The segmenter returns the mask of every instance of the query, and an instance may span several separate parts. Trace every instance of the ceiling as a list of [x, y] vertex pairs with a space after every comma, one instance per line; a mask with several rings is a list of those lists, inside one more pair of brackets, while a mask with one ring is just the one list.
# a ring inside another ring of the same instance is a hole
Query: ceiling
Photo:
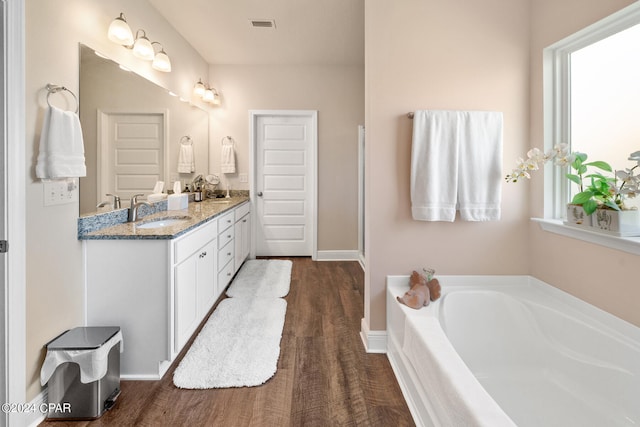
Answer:
[[[277, 64], [300, 65], [319, 64], [342, 65], [360, 65], [364, 63], [364, 0], [148, 0], [202, 56], [209, 64]], [[275, 29], [253, 27], [249, 20], [275, 20]]]

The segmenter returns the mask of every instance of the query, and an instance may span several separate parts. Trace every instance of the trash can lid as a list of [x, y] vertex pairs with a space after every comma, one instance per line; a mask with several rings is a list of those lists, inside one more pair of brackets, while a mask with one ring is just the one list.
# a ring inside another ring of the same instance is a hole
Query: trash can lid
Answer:
[[120, 327], [76, 327], [62, 334], [47, 344], [46, 346], [48, 350], [82, 350], [97, 349], [119, 332]]

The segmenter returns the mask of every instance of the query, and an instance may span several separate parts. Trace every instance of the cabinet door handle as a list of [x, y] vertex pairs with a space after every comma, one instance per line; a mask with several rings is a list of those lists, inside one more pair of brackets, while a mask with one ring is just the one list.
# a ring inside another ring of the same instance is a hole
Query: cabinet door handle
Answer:
[[245, 223], [248, 221], [245, 219], [244, 218], [242, 222]]
[[231, 254], [232, 253], [228, 252], [227, 255], [230, 256]]
[[228, 234], [227, 238], [231, 238], [233, 236], [229, 235]]

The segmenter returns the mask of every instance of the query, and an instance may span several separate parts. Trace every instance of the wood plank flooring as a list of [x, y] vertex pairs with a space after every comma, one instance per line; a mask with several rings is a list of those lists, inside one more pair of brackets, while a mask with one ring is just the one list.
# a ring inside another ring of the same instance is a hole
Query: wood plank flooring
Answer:
[[413, 426], [414, 423], [385, 354], [366, 354], [359, 335], [363, 311], [364, 275], [358, 263], [350, 261], [328, 262], [315, 262], [308, 258], [290, 258], [293, 262], [291, 289], [286, 299], [288, 303], [277, 374], [260, 387], [201, 390], [185, 390], [176, 388], [171, 380], [177, 361], [160, 381], [121, 381], [122, 392], [114, 408], [95, 421], [60, 421], [42, 422], [40, 426], [52, 427], [145, 426], [291, 426]]

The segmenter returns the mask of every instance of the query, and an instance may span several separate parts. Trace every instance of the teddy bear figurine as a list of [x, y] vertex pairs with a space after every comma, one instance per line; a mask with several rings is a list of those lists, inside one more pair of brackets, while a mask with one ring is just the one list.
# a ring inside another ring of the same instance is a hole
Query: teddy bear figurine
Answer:
[[441, 288], [438, 279], [432, 278], [436, 271], [432, 269], [423, 269], [425, 274], [418, 273], [417, 271], [413, 271], [410, 277], [410, 288], [402, 297], [398, 296], [397, 299], [400, 303], [404, 304], [414, 309], [419, 309], [425, 306], [428, 306], [430, 302], [438, 299], [441, 294]]

